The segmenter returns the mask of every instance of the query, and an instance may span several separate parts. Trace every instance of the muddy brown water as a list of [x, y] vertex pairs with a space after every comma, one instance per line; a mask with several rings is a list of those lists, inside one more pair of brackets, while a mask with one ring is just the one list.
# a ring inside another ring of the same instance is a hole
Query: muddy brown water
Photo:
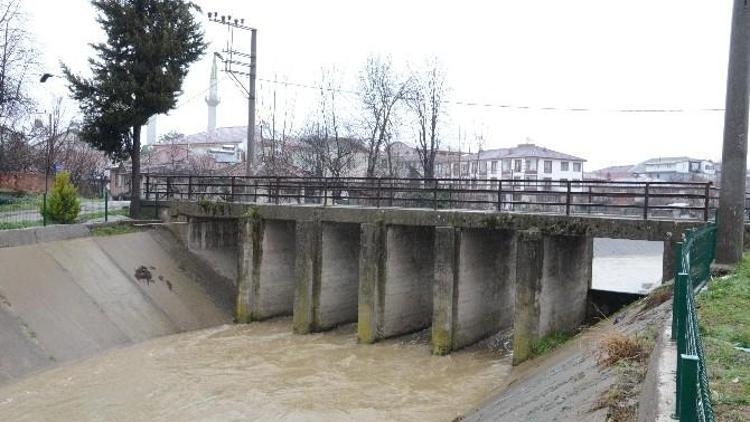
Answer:
[[169, 336], [109, 352], [91, 359], [40, 373], [0, 389], [0, 414], [6, 420], [178, 421], [280, 420], [285, 421], [450, 421], [474, 408], [504, 384], [510, 372], [510, 360], [500, 352], [478, 347], [444, 357], [433, 356], [425, 339], [395, 339], [372, 345], [357, 344], [352, 324], [323, 334], [292, 335], [289, 318], [246, 325], [225, 325], [215, 328]]

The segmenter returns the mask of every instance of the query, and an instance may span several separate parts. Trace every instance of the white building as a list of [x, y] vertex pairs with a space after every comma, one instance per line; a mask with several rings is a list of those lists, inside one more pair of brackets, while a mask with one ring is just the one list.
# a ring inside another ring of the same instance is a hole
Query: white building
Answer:
[[476, 154], [468, 154], [442, 161], [436, 165], [436, 177], [488, 180], [570, 181], [583, 181], [583, 175], [585, 159], [556, 151], [530, 143], [524, 143], [514, 147], [489, 150], [483, 151]]
[[686, 157], [660, 157], [647, 160], [633, 167], [631, 171], [633, 175], [636, 179], [660, 181], [678, 182], [689, 181], [704, 181], [713, 180], [717, 174], [715, 163], [709, 160]]

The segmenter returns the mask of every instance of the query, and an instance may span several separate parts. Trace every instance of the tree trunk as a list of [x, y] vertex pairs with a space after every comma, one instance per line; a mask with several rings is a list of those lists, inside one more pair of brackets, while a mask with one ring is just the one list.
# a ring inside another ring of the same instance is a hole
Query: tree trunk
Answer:
[[140, 167], [140, 138], [141, 126], [136, 124], [133, 128], [133, 138], [131, 154], [131, 163], [132, 167], [131, 174], [131, 192], [130, 217], [135, 219], [140, 218], [141, 200]]

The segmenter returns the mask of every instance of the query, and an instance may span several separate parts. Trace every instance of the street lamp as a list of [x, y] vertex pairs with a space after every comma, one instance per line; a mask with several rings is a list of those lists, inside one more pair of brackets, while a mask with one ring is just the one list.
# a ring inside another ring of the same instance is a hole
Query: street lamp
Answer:
[[[43, 198], [43, 210], [42, 214], [43, 220], [43, 226], [46, 226], [47, 222], [47, 204], [48, 188], [49, 172], [51, 164], [50, 162], [52, 153], [53, 142], [52, 141], [53, 134], [52, 125], [52, 114], [48, 112], [48, 136], [45, 156], [45, 192]], [[58, 76], [50, 73], [44, 73], [40, 79], [40, 83], [46, 83], [48, 79]]]

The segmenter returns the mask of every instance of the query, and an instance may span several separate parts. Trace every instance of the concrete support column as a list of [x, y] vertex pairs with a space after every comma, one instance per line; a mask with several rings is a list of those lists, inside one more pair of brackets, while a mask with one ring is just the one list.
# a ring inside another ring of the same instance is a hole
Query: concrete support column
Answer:
[[593, 253], [593, 238], [586, 236], [545, 236], [536, 230], [519, 232], [516, 254], [516, 296], [514, 326], [514, 364], [520, 363], [530, 357], [533, 344], [543, 336], [558, 332], [569, 332], [578, 328], [585, 318], [588, 292], [591, 284]]
[[442, 226], [435, 231], [435, 280], [433, 306], [433, 353], [443, 354], [472, 344], [500, 330], [511, 328], [513, 321], [515, 270], [515, 246], [513, 232], [484, 229], [468, 229], [458, 230]]
[[540, 294], [542, 289], [544, 252], [544, 241], [541, 233], [536, 230], [527, 230], [518, 232], [516, 250], [516, 273], [513, 354], [513, 363], [517, 364], [529, 358], [532, 352], [532, 345], [540, 336], [539, 318], [540, 314]]
[[295, 225], [294, 221], [266, 220], [258, 218], [249, 218], [242, 225], [239, 253], [237, 322], [245, 322], [292, 314], [295, 288]]
[[435, 227], [435, 261], [433, 295], [432, 343], [434, 354], [441, 355], [447, 354], [452, 350], [455, 330], [454, 320], [456, 312], [456, 300], [458, 285], [458, 277], [460, 241], [460, 232], [452, 227]]
[[317, 221], [298, 221], [296, 225], [295, 239], [296, 245], [295, 271], [296, 287], [294, 298], [293, 323], [293, 332], [300, 334], [305, 334], [315, 330], [321, 278], [321, 250], [322, 236], [321, 223]]
[[359, 284], [358, 295], [358, 312], [357, 333], [359, 341], [363, 343], [374, 343], [377, 339], [382, 338], [382, 330], [380, 333], [378, 328], [382, 326], [382, 298], [385, 275], [386, 238], [384, 225], [377, 223], [362, 223], [360, 230]]
[[674, 278], [675, 267], [676, 263], [675, 250], [675, 243], [672, 239], [668, 239], [663, 242], [663, 270], [662, 283], [665, 283], [670, 280]]
[[255, 302], [256, 288], [259, 283], [262, 253], [262, 248], [264, 228], [264, 221], [259, 218], [246, 218], [239, 221], [238, 246], [238, 267], [236, 317], [237, 322], [242, 323], [248, 323], [252, 321], [251, 317]]

